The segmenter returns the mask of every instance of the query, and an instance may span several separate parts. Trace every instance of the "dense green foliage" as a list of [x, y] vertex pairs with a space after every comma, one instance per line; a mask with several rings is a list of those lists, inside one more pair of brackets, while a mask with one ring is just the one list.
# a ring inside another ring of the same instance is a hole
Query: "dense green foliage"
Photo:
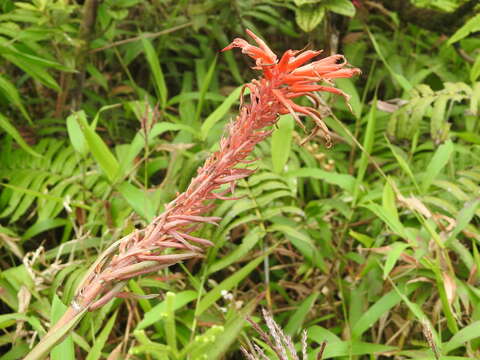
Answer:
[[[244, 0], [170, 1], [113, 0], [95, 1], [41, 0], [0, 2], [0, 355], [0, 360], [21, 359], [65, 309], [87, 268], [107, 245], [149, 222], [177, 192], [183, 191], [208, 154], [215, 149], [226, 123], [236, 116], [241, 85], [257, 76], [249, 60], [234, 52], [217, 53], [248, 27], [264, 38], [277, 53], [306, 46], [344, 54], [363, 74], [355, 79], [338, 79], [337, 86], [351, 95], [352, 113], [341, 99], [323, 94], [325, 121], [335, 134], [333, 147], [327, 150], [319, 136], [300, 146], [305, 135], [290, 116], [283, 116], [271, 139], [256, 149], [258, 172], [240, 183], [235, 193], [241, 200], [220, 202], [213, 215], [223, 217], [219, 227], [205, 226], [199, 234], [215, 243], [202, 261], [193, 261], [127, 282], [127, 299], [117, 299], [83, 318], [78, 327], [51, 353], [51, 359], [156, 359], [240, 358], [239, 345], [259, 344], [272, 359], [273, 354], [244, 318], [249, 315], [263, 327], [260, 307], [271, 309], [276, 320], [301, 349], [300, 331], [307, 329], [310, 356], [313, 360], [321, 342], [328, 341], [323, 358], [356, 359], [465, 359], [480, 358], [480, 37], [480, 13], [468, 13], [463, 27], [445, 28], [443, 35], [411, 24], [405, 16], [373, 1], [332, 0]], [[440, 12], [454, 11], [464, 0], [416, 0], [412, 4]]]

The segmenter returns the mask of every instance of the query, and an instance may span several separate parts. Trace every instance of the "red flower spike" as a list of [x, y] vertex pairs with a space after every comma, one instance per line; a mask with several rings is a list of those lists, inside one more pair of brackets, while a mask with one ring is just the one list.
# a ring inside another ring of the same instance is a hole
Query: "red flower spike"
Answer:
[[347, 78], [360, 74], [360, 69], [347, 67], [348, 63], [343, 55], [334, 55], [303, 65], [319, 55], [323, 51], [315, 51], [311, 50], [303, 51], [287, 50], [277, 62], [277, 57], [264, 41], [247, 29], [247, 33], [259, 46], [250, 45], [246, 40], [238, 38], [221, 51], [229, 50], [235, 47], [241, 48], [243, 52], [255, 60], [255, 69], [263, 71], [264, 78], [246, 85], [251, 91], [251, 101], [258, 99], [259, 93], [264, 98], [269, 98], [268, 94], [271, 94], [276, 103], [274, 107], [270, 100], [272, 108], [275, 108], [278, 114], [290, 113], [299, 125], [304, 129], [304, 125], [300, 122], [299, 115], [304, 115], [312, 117], [317, 126], [314, 131], [322, 130], [329, 144], [328, 130], [317, 111], [310, 107], [299, 106], [290, 100], [302, 96], [308, 96], [318, 106], [318, 96], [314, 93], [320, 91], [333, 93], [344, 97], [348, 104], [349, 96], [342, 91], [332, 86], [324, 86], [316, 84], [322, 81], [332, 85], [332, 79], [339, 78]]
[[[247, 166], [251, 162], [249, 158], [255, 146], [269, 136], [280, 115], [290, 113], [299, 125], [304, 128], [299, 116], [307, 116], [313, 119], [316, 125], [308, 139], [319, 132], [323, 135], [329, 145], [329, 133], [320, 112], [313, 107], [301, 106], [295, 103], [293, 99], [302, 96], [307, 96], [317, 108], [321, 105], [321, 100], [317, 92], [323, 91], [341, 95], [348, 101], [348, 95], [333, 86], [333, 78], [350, 77], [359, 73], [358, 69], [348, 67], [345, 58], [341, 55], [335, 55], [312, 62], [321, 52], [312, 50], [302, 51], [287, 50], [279, 59], [262, 40], [250, 31], [246, 32], [256, 42], [257, 46], [249, 44], [246, 40], [238, 38], [223, 50], [228, 50], [236, 47], [255, 60], [255, 69], [260, 69], [263, 73], [263, 77], [252, 81], [243, 87], [250, 89], [249, 102], [244, 102], [242, 93], [239, 115], [226, 128], [225, 136], [221, 139], [219, 149], [208, 158], [192, 180], [186, 190], [165, 206], [164, 212], [156, 217], [146, 228], [134, 232], [119, 241], [117, 253], [108, 248], [98, 264], [87, 276], [75, 298], [75, 312], [83, 308], [92, 309], [101, 306], [114, 297], [121, 289], [114, 286], [115, 282], [126, 280], [132, 277], [159, 270], [177, 262], [202, 256], [202, 248], [214, 245], [209, 240], [195, 236], [194, 232], [206, 224], [218, 224], [222, 219], [207, 215], [216, 205], [216, 200], [239, 199], [233, 196], [236, 182], [247, 177], [256, 170]], [[181, 253], [164, 253], [167, 248]]]

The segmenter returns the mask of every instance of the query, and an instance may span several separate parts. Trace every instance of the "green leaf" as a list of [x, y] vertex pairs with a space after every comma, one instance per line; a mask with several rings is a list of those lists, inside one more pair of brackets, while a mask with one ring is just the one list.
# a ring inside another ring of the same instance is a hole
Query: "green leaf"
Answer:
[[117, 187], [119, 191], [125, 199], [135, 211], [137, 213], [145, 219], [151, 222], [155, 216], [154, 206], [151, 201], [151, 197], [146, 192], [127, 182], [124, 182]]
[[465, 24], [454, 33], [450, 38], [446, 44], [451, 45], [456, 42], [466, 37], [470, 34], [474, 32], [480, 31], [480, 14], [477, 14], [477, 15], [468, 20]]
[[[357, 356], [364, 355], [368, 355], [372, 356], [376, 354], [390, 352], [396, 349], [395, 347], [378, 344], [364, 342], [358, 341], [340, 341], [342, 342], [331, 343], [327, 343], [323, 356], [324, 359], [341, 357]], [[318, 349], [313, 352], [315, 353], [318, 352]]]
[[[132, 141], [128, 148], [128, 152], [126, 156], [120, 164], [120, 173], [124, 176], [128, 175], [132, 170], [134, 166], [135, 159], [145, 147], [145, 140], [144, 135], [142, 130], [139, 130]], [[150, 145], [154, 143], [160, 135], [168, 131], [179, 131], [181, 130], [189, 132], [195, 135], [195, 131], [192, 127], [182, 124], [178, 124], [167, 122], [161, 122], [156, 124], [155, 124], [148, 134], [148, 144]]]
[[169, 355], [171, 355], [171, 349], [166, 345], [151, 341], [147, 336], [143, 330], [135, 330], [134, 335], [136, 339], [140, 344], [140, 345], [133, 347], [129, 352], [134, 355], [139, 355], [144, 353], [153, 355], [159, 359], [169, 359]]
[[120, 167], [117, 160], [111, 152], [100, 136], [90, 127], [86, 120], [80, 117], [76, 117], [79, 123], [88, 145], [91, 152], [110, 182], [114, 182], [118, 175]]
[[19, 52], [9, 53], [8, 52], [2, 53], [2, 51], [6, 49], [0, 45], [0, 55], [24, 71], [34, 79], [38, 81], [44, 85], [56, 91], [60, 92], [61, 90], [58, 84], [52, 76], [48, 73], [42, 60], [44, 60], [36, 57], [24, 57], [25, 54], [20, 54]]
[[31, 348], [30, 347], [27, 343], [21, 340], [17, 340], [17, 341], [13, 347], [12, 346], [10, 350], [4, 352], [2, 356], [1, 355], [0, 360], [12, 360], [23, 359], [25, 360], [24, 355], [28, 353]]
[[373, 243], [374, 245], [375, 239], [371, 237], [361, 233], [356, 232], [352, 230], [350, 230], [349, 233], [350, 236], [360, 242], [363, 246], [368, 248], [372, 246]]
[[360, 185], [364, 178], [364, 176], [370, 160], [370, 155], [372, 151], [375, 136], [376, 122], [376, 114], [377, 100], [375, 96], [369, 112], [367, 116], [367, 126], [363, 143], [363, 148], [358, 168], [357, 175], [357, 180], [358, 184], [355, 188], [355, 194], [357, 194], [359, 190]]
[[480, 54], [479, 52], [474, 63], [472, 66], [470, 73], [470, 79], [472, 83], [475, 83], [480, 76]]
[[[314, 326], [308, 329], [308, 338], [319, 344], [326, 340], [327, 344], [324, 354], [323, 359], [326, 359], [340, 357], [347, 357], [364, 355], [368, 355], [372, 356], [376, 353], [385, 352], [395, 350], [395, 347], [369, 343], [354, 340], [344, 341], [330, 331], [319, 326]], [[316, 355], [319, 350], [318, 348], [309, 352], [309, 359], [316, 359]]]
[[316, 28], [320, 23], [323, 19], [325, 14], [325, 9], [322, 5], [318, 5], [314, 4], [314, 5], [307, 4], [296, 8], [295, 11], [295, 17], [297, 25], [305, 32], [310, 32]]
[[240, 310], [236, 312], [234, 316], [227, 320], [223, 331], [217, 336], [212, 344], [206, 349], [202, 351], [202, 355], [207, 359], [221, 359], [231, 345], [233, 343], [239, 338], [240, 332], [246, 325], [246, 320], [251, 314], [255, 308], [258, 302], [258, 299], [254, 299]]
[[[223, 56], [233, 77], [237, 83], [241, 84], [245, 83], [245, 82], [240, 73], [240, 71], [234, 56], [232, 52], [228, 51], [223, 53], [222, 57]], [[212, 29], [211, 35], [215, 37], [220, 45], [220, 49], [226, 47], [230, 42], [225, 33], [227, 29], [222, 26], [217, 22], [211, 22], [209, 25]]]
[[293, 0], [294, 3], [296, 7], [302, 6], [306, 4], [316, 4], [321, 2], [325, 0]]
[[258, 241], [264, 237], [264, 232], [260, 227], [256, 227], [249, 231], [247, 235], [243, 237], [241, 244], [232, 251], [225, 256], [219, 259], [211, 265], [208, 269], [208, 273], [211, 274], [220, 270], [242, 259], [258, 242]]
[[86, 360], [99, 360], [102, 355], [101, 351], [105, 345], [112, 330], [117, 316], [117, 312], [116, 311], [112, 317], [111, 317], [103, 328], [98, 337], [95, 338], [95, 342], [93, 346], [90, 351], [87, 355]]
[[[365, 312], [362, 315], [355, 324], [352, 329], [352, 337], [359, 340], [363, 333], [367, 330], [376, 322], [387, 312], [395, 306], [401, 301], [401, 298], [394, 289], [383, 296]], [[410, 293], [417, 287], [411, 286], [407, 293]]]
[[325, 171], [320, 169], [314, 168], [303, 168], [301, 169], [287, 172], [285, 175], [287, 177], [303, 177], [317, 179], [322, 180], [326, 182], [331, 184], [336, 185], [349, 192], [353, 194], [355, 187], [356, 183], [355, 179], [351, 175], [345, 174], [341, 174], [334, 172]]
[[452, 142], [448, 140], [437, 149], [430, 162], [428, 163], [422, 183], [422, 191], [426, 193], [430, 186], [438, 175], [442, 171], [449, 160], [454, 151], [454, 146]]
[[25, 107], [24, 107], [19, 94], [17, 90], [13, 84], [4, 77], [0, 75], [0, 91], [11, 104], [17, 107], [25, 118], [32, 124], [32, 121]]
[[[199, 91], [189, 92], [191, 91], [186, 91], [184, 92], [183, 92], [178, 95], [174, 96], [168, 100], [167, 105], [173, 105], [187, 101], [195, 100], [199, 100], [201, 96], [200, 92]], [[208, 92], [204, 94], [204, 100], [209, 100], [219, 102], [221, 102], [225, 100], [224, 96], [216, 93], [210, 92]]]
[[198, 124], [202, 112], [206, 94], [210, 86], [216, 66], [217, 57], [216, 56], [214, 60], [211, 64], [207, 73], [203, 78], [201, 83], [199, 100], [197, 104], [195, 116], [195, 120]]
[[367, 27], [367, 32], [369, 36], [373, 46], [378, 55], [391, 75], [398, 83], [402, 88], [407, 93], [411, 91], [413, 87], [410, 83], [403, 75], [396, 72], [390, 65], [387, 61], [381, 50], [381, 49], [375, 38], [368, 28]]
[[346, 93], [350, 96], [349, 103], [356, 118], [360, 118], [362, 111], [362, 102], [358, 90], [356, 85], [355, 87], [354, 81], [350, 78], [340, 78], [335, 80], [336, 87], [337, 87]]
[[396, 202], [396, 196], [390, 181], [387, 181], [384, 186], [383, 192], [382, 195], [382, 207], [384, 211], [386, 216], [388, 216], [397, 220], [399, 220]]
[[470, 341], [480, 337], [480, 321], [475, 321], [459, 331], [443, 346], [443, 350], [444, 354], [447, 354], [453, 350], [466, 345]]
[[269, 232], [280, 232], [287, 236], [287, 237], [294, 246], [294, 247], [298, 249], [302, 255], [316, 266], [320, 268], [322, 271], [326, 272], [327, 268], [323, 260], [321, 253], [317, 249], [309, 236], [291, 226], [282, 224], [273, 224], [266, 230]]
[[472, 220], [476, 212], [480, 205], [480, 198], [477, 198], [466, 202], [461, 210], [455, 220], [456, 224], [447, 241], [446, 242], [448, 243], [455, 239], [461, 231], [463, 231]]
[[230, 94], [222, 103], [222, 104], [213, 111], [205, 120], [202, 124], [200, 132], [201, 132], [201, 139], [205, 140], [213, 126], [224, 117], [234, 103], [237, 102], [244, 86], [240, 86], [230, 93]]
[[277, 123], [278, 127], [272, 134], [271, 147], [271, 154], [272, 158], [273, 168], [276, 173], [280, 173], [284, 172], [286, 163], [287, 163], [290, 153], [293, 133], [294, 125], [294, 118], [289, 114], [281, 116]]
[[324, 4], [325, 8], [331, 11], [345, 16], [352, 17], [355, 15], [356, 9], [355, 11], [355, 7], [353, 4], [350, 0], [327, 0]]
[[417, 189], [418, 185], [411, 169], [404, 157], [404, 152], [398, 147], [389, 143], [388, 144], [388, 145], [392, 153], [400, 166], [410, 178], [414, 184]]
[[229, 277], [216, 286], [206, 294], [200, 301], [197, 308], [196, 314], [199, 316], [212, 305], [222, 296], [221, 293], [224, 290], [228, 291], [235, 287], [255, 269], [263, 260], [266, 255], [265, 254], [253, 260]]
[[392, 216], [392, 214], [386, 214], [385, 209], [377, 204], [372, 203], [364, 206], [371, 211], [385, 223], [389, 226], [392, 231], [401, 236], [405, 239], [409, 239], [411, 240], [407, 231], [403, 225], [397, 217]]
[[167, 292], [165, 300], [166, 319], [165, 320], [165, 329], [167, 344], [172, 350], [176, 355], [177, 351], [176, 331], [175, 316], [175, 304], [176, 294], [171, 292]]
[[311, 339], [319, 344], [320, 344], [325, 341], [328, 343], [334, 343], [341, 342], [341, 339], [331, 331], [318, 325], [310, 326], [307, 330], [307, 335], [309, 339]]
[[383, 276], [384, 280], [386, 279], [392, 270], [398, 260], [405, 249], [409, 247], [409, 244], [398, 242], [396, 242], [391, 245], [388, 246], [392, 249], [388, 252], [383, 271]]
[[146, 57], [154, 78], [155, 82], [155, 88], [160, 101], [161, 108], [165, 108], [168, 96], [168, 90], [165, 81], [163, 72], [160, 64], [158, 58], [157, 54], [149, 39], [142, 37], [142, 42]]
[[27, 315], [18, 313], [7, 313], [9, 314], [4, 314], [0, 315], [0, 329], [3, 329], [8, 327], [14, 324], [18, 321], [27, 321], [28, 319]]
[[284, 329], [285, 334], [292, 336], [298, 334], [301, 330], [306, 317], [310, 313], [311, 309], [315, 303], [320, 293], [318, 292], [313, 292], [304, 300], [302, 302], [294, 313], [290, 318], [287, 324]]
[[26, 240], [30, 239], [39, 234], [48, 230], [62, 226], [65, 226], [70, 223], [68, 219], [56, 218], [54, 219], [47, 219], [36, 223], [27, 229], [23, 235], [22, 234], [22, 239]]
[[101, 85], [104, 90], [107, 91], [109, 90], [108, 83], [108, 81], [105, 75], [95, 67], [91, 62], [86, 65], [86, 69], [89, 73], [92, 78], [93, 79], [100, 85]]
[[76, 151], [83, 156], [87, 155], [88, 149], [87, 142], [77, 119], [82, 118], [86, 123], [86, 117], [85, 113], [82, 109], [81, 111], [74, 112], [74, 113], [67, 117], [66, 122], [67, 126], [67, 130], [71, 144]]
[[[141, 330], [147, 327], [156, 323], [164, 318], [166, 313], [166, 303], [167, 302], [163, 301], [158, 304], [154, 306], [151, 310], [145, 313], [142, 320], [138, 323], [135, 330]], [[191, 290], [187, 290], [176, 294], [175, 298], [174, 309], [176, 311], [197, 298], [197, 292]]]
[[398, 286], [397, 287], [392, 281], [391, 283], [397, 293], [402, 299], [405, 304], [416, 318], [422, 323], [427, 323], [430, 328], [431, 332], [432, 330], [433, 339], [437, 345], [441, 343], [439, 336], [435, 329], [422, 310], [421, 306], [418, 304], [413, 302], [409, 300], [407, 291], [405, 294], [404, 289], [400, 290]]
[[[54, 347], [51, 352], [51, 360], [68, 360], [70, 359], [75, 360], [75, 356], [73, 340], [72, 336], [68, 335], [62, 342]], [[67, 306], [63, 304], [56, 294], [54, 296], [51, 311], [51, 319], [52, 323], [56, 323], [67, 310]]]
[[446, 120], [445, 116], [446, 106], [450, 98], [450, 95], [446, 94], [444, 95], [440, 95], [433, 105], [432, 113], [431, 118], [430, 124], [431, 130], [431, 135], [432, 139], [436, 141], [442, 137], [443, 130], [446, 124]]
[[28, 145], [20, 134], [16, 129], [10, 122], [9, 119], [2, 114], [0, 112], [0, 128], [1, 128], [16, 141], [19, 146], [24, 150], [30, 154], [37, 157], [41, 157], [41, 155], [36, 152]]

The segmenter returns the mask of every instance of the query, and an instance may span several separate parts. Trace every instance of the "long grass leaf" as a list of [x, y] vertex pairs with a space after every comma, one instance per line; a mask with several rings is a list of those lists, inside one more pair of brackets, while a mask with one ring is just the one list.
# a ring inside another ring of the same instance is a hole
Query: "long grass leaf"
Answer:
[[117, 160], [108, 147], [99, 135], [92, 129], [84, 118], [77, 118], [91, 152], [110, 182], [114, 182], [119, 174], [119, 170], [120, 166]]
[[215, 124], [222, 119], [234, 103], [237, 102], [242, 90], [242, 85], [230, 93], [228, 97], [223, 101], [221, 105], [216, 108], [205, 120], [202, 124], [200, 132], [201, 132], [201, 137], [204, 141], [206, 139], [210, 131]]
[[87, 355], [86, 360], [96, 360], [100, 359], [102, 355], [101, 351], [105, 345], [112, 330], [118, 313], [116, 311], [110, 318], [101, 331], [98, 337], [96, 337], [95, 342], [91, 350]]
[[0, 128], [1, 128], [16, 141], [19, 146], [27, 152], [32, 155], [38, 157], [42, 156], [41, 155], [35, 151], [28, 145], [15, 127], [11, 124], [9, 119], [2, 114], [0, 112]]
[[277, 124], [278, 128], [274, 131], [272, 135], [271, 148], [271, 154], [272, 158], [273, 168], [276, 173], [280, 173], [284, 172], [286, 164], [290, 155], [291, 146], [293, 134], [294, 125], [294, 121], [292, 116], [289, 114], [281, 116]]
[[202, 112], [205, 99], [205, 96], [210, 86], [216, 66], [217, 57], [216, 56], [213, 62], [212, 62], [206, 75], [203, 77], [202, 82], [200, 88], [200, 94], [196, 109], [195, 116], [195, 122], [198, 123]]
[[426, 192], [437, 176], [438, 176], [450, 159], [454, 151], [454, 146], [452, 142], [448, 140], [437, 149], [434, 154], [426, 169], [425, 174], [421, 186], [423, 192]]
[[146, 57], [154, 78], [155, 82], [155, 88], [160, 101], [161, 108], [165, 108], [168, 96], [168, 90], [165, 81], [163, 72], [159, 61], [158, 56], [150, 40], [143, 37], [142, 42]]
[[222, 291], [228, 291], [235, 287], [257, 267], [263, 260], [266, 255], [265, 254], [253, 260], [229, 277], [223, 281], [218, 285], [208, 292], [200, 301], [198, 305], [197, 314], [199, 316], [204, 312], [218, 300], [222, 295]]

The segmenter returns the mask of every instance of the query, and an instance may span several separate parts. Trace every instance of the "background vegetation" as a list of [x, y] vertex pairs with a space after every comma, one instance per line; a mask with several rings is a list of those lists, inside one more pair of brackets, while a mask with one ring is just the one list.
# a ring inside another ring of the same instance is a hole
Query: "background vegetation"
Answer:
[[288, 115], [282, 118], [271, 140], [257, 148], [258, 172], [238, 185], [240, 200], [221, 203], [214, 214], [223, 218], [220, 227], [206, 227], [200, 234], [216, 243], [203, 261], [189, 262], [152, 275], [129, 281], [127, 299], [117, 299], [85, 317], [75, 331], [51, 353], [51, 359], [189, 359], [242, 358], [238, 346], [257, 344], [273, 359], [275, 355], [244, 319], [248, 314], [263, 327], [260, 307], [268, 308], [300, 350], [300, 329], [307, 329], [309, 358], [313, 359], [324, 339], [328, 342], [323, 358], [356, 359], [480, 359], [480, 120], [480, 15], [477, 1], [443, 0], [389, 1], [307, 0], [147, 0], [43, 0], [0, 2], [0, 246], [0, 360], [21, 359], [64, 310], [87, 267], [108, 244], [146, 223], [187, 184], [197, 168], [216, 145], [226, 123], [236, 115], [240, 86], [256, 76], [251, 62], [236, 52], [217, 53], [248, 27], [264, 38], [276, 52], [304, 47], [342, 53], [364, 73], [358, 79], [341, 79], [335, 84], [352, 96], [350, 113], [342, 100], [325, 95], [325, 120], [336, 133], [334, 148], [326, 149], [319, 137], [299, 146], [305, 136]]

